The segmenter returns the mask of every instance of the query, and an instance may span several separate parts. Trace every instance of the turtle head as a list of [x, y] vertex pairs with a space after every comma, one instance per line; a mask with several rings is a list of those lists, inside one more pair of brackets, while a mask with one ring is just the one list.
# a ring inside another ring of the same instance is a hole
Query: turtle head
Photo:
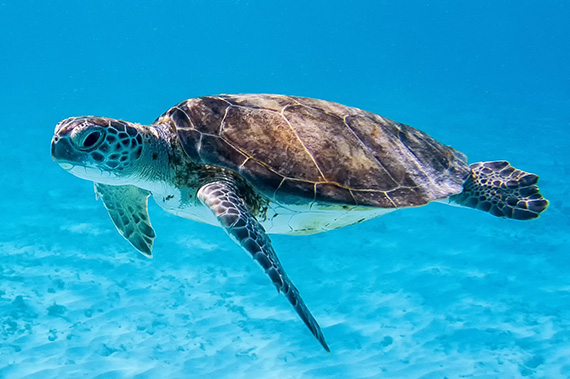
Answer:
[[143, 142], [145, 135], [141, 125], [114, 119], [98, 117], [73, 117], [62, 121], [57, 125], [51, 144], [51, 157], [64, 168], [73, 174], [81, 178], [107, 184], [122, 184], [130, 177], [136, 173], [137, 165], [143, 153]]

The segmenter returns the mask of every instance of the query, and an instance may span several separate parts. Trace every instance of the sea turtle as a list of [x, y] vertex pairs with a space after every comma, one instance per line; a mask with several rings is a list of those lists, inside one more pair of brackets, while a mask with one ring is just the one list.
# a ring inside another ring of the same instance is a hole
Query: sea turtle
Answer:
[[538, 177], [514, 168], [506, 161], [468, 164], [465, 155], [416, 129], [369, 112], [327, 101], [282, 95], [244, 94], [200, 97], [183, 101], [169, 110], [149, 126], [103, 117], [73, 117], [59, 122], [51, 143], [51, 155], [64, 169], [81, 178], [95, 182], [95, 192], [103, 202], [120, 234], [145, 256], [151, 257], [155, 233], [148, 218], [147, 199], [151, 195], [164, 210], [179, 216], [219, 226], [258, 262], [280, 292], [284, 294], [313, 334], [326, 350], [330, 351], [319, 326], [281, 265], [267, 234], [313, 234], [361, 222], [400, 208], [415, 207], [438, 201], [479, 209], [500, 217], [526, 220], [535, 218], [549, 206], [536, 185]]

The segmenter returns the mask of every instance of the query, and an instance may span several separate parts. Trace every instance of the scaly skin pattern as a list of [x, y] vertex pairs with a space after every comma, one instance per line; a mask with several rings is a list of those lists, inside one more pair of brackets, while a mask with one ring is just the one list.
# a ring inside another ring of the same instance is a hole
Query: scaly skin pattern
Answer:
[[450, 200], [464, 206], [481, 210], [499, 217], [510, 218], [520, 220], [528, 220], [536, 218], [548, 207], [548, 201], [543, 198], [537, 186], [538, 176], [516, 169], [506, 161], [494, 161], [492, 162], [481, 162], [475, 163], [470, 166], [472, 170], [471, 175], [464, 184], [464, 190], [459, 194], [452, 196]]
[[207, 184], [198, 191], [198, 198], [212, 211], [228, 234], [245, 250], [249, 253], [271, 279], [279, 292], [283, 293], [312, 333], [326, 350], [330, 352], [319, 325], [308, 309], [296, 288], [286, 274], [263, 228], [250, 212], [243, 200], [239, 195], [235, 186], [230, 182], [224, 180]]

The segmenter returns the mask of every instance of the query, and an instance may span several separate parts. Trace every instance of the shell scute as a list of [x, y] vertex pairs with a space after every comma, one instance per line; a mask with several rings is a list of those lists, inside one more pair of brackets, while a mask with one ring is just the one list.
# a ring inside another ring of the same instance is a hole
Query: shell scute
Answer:
[[280, 95], [251, 94], [249, 95], [240, 96], [232, 95], [222, 95], [218, 97], [223, 99], [233, 105], [244, 107], [257, 109], [272, 110], [277, 112], [281, 112], [283, 108], [291, 104], [291, 98], [286, 96]]
[[357, 205], [363, 205], [378, 204], [374, 205], [382, 208], [396, 208], [397, 206], [390, 198], [385, 192], [381, 191], [353, 190], [352, 193]]
[[226, 111], [230, 104], [222, 99], [210, 97], [205, 97], [203, 98], [191, 99], [179, 105], [178, 108], [184, 111], [192, 123], [194, 128], [204, 133], [217, 135], [219, 133], [222, 122], [226, 114]]
[[[274, 192], [280, 185], [283, 180], [283, 177], [265, 165], [253, 159], [248, 159], [238, 169], [239, 174], [251, 183], [255, 183], [256, 188], [263, 193], [269, 196], [273, 196]], [[258, 180], [258, 178], [263, 178], [263, 180]]]
[[237, 168], [245, 162], [248, 158], [247, 156], [233, 146], [229, 144], [224, 140], [216, 136], [206, 134], [202, 134], [201, 141], [201, 147], [199, 153], [202, 161], [206, 163], [227, 168]]
[[175, 107], [169, 111], [169, 116], [175, 124], [178, 129], [183, 130], [189, 130], [193, 129], [192, 123], [188, 115], [183, 108]]
[[202, 146], [202, 133], [194, 129], [179, 131], [178, 135], [183, 149], [194, 162], [198, 162], [201, 161], [200, 151]]
[[307, 202], [311, 202], [315, 200], [315, 184], [313, 183], [289, 178], [285, 178], [276, 190], [273, 197], [279, 202], [286, 204], [306, 204]]
[[461, 192], [463, 184], [470, 172], [464, 155], [416, 129], [387, 119], [372, 113], [321, 100], [275, 95], [221, 95], [187, 100], [166, 112], [176, 127], [181, 143], [189, 158], [196, 162], [231, 170], [240, 175], [254, 188], [267, 196], [283, 203], [306, 203], [314, 201], [392, 208], [423, 205], [433, 200], [445, 198]]
[[276, 172], [285, 177], [293, 177], [299, 179], [311, 181], [323, 180], [318, 169], [307, 152], [297, 138], [290, 126], [280, 113], [263, 109], [235, 107], [228, 110], [224, 123], [221, 138], [245, 152], [254, 159], [270, 167]]
[[380, 186], [386, 190], [395, 188], [394, 182], [400, 185], [414, 185], [413, 180], [409, 177], [408, 170], [400, 161], [390, 158], [396, 154], [401, 155], [406, 154], [405, 148], [396, 136], [400, 131], [398, 124], [386, 122], [384, 118], [368, 112], [364, 112], [361, 114], [356, 114], [350, 115], [345, 118], [346, 125], [362, 145], [366, 147], [366, 152], [369, 153], [377, 168], [376, 181]]
[[325, 203], [334, 202], [338, 202], [351, 205], [356, 205], [356, 201], [350, 190], [346, 188], [340, 187], [338, 185], [329, 183], [317, 183], [316, 188], [315, 201]]

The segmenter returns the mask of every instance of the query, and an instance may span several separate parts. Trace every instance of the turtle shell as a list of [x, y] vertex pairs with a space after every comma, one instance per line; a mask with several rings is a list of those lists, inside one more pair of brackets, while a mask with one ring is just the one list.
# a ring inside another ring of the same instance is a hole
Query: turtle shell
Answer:
[[155, 123], [173, 122], [183, 149], [193, 161], [232, 170], [243, 178], [255, 189], [271, 199], [288, 204], [318, 202], [393, 208], [417, 206], [461, 192], [470, 171], [463, 154], [416, 129], [359, 109], [321, 100], [288, 96], [255, 94], [251, 95], [226, 95], [196, 98], [184, 101], [163, 114]]

